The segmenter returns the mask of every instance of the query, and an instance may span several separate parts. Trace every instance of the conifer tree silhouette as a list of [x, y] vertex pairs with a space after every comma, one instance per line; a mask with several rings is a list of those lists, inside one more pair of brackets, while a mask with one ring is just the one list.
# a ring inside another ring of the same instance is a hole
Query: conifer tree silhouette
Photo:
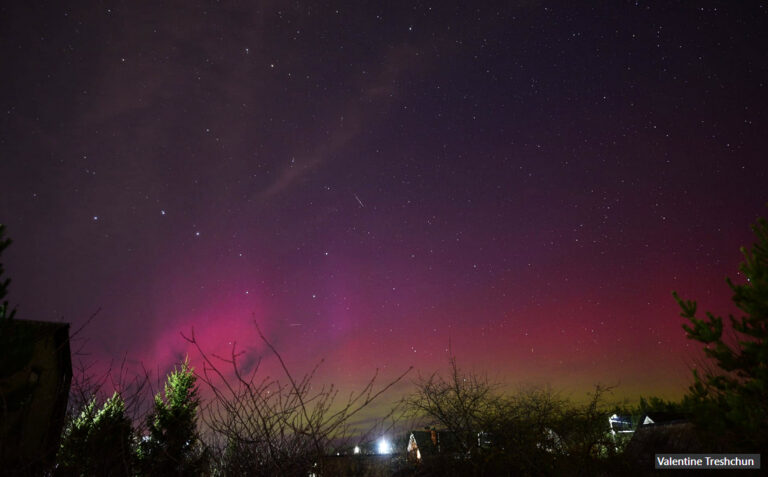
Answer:
[[[12, 319], [17, 311], [9, 308], [8, 301], [3, 299], [6, 297], [9, 285], [11, 281], [10, 279], [3, 279], [4, 267], [1, 260], [0, 263], [0, 319]], [[5, 229], [5, 225], [0, 224], [0, 259], [3, 252], [12, 242], [12, 240], [4, 238]]]
[[147, 418], [149, 436], [139, 445], [139, 458], [144, 475], [192, 476], [201, 475], [206, 460], [196, 426], [198, 409], [200, 402], [195, 374], [186, 359], [181, 366], [168, 375], [164, 390], [164, 397], [159, 393], [155, 396], [154, 410]]
[[706, 318], [697, 318], [697, 305], [695, 301], [681, 299], [677, 293], [672, 293], [682, 309], [681, 315], [689, 321], [683, 326], [688, 338], [704, 344], [704, 354], [714, 362], [715, 368], [706, 369], [701, 373], [694, 369], [694, 382], [687, 397], [687, 402], [699, 417], [699, 423], [716, 435], [723, 436], [745, 448], [763, 449], [768, 448], [768, 438], [765, 433], [768, 422], [768, 221], [760, 218], [752, 228], [758, 239], [751, 250], [741, 247], [745, 260], [739, 268], [747, 283], [736, 284], [729, 278], [725, 280], [733, 292], [732, 302], [745, 314], [741, 317], [729, 316], [731, 336], [724, 335], [724, 319], [707, 311]]

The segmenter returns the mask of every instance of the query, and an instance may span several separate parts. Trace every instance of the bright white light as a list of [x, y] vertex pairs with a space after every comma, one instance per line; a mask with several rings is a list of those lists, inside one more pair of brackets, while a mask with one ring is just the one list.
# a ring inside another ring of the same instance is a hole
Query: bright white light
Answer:
[[353, 453], [356, 454], [360, 454], [360, 448], [359, 446], [355, 446], [353, 450]]
[[390, 443], [384, 438], [383, 438], [379, 441], [378, 446], [378, 453], [381, 454], [388, 454], [392, 451]]

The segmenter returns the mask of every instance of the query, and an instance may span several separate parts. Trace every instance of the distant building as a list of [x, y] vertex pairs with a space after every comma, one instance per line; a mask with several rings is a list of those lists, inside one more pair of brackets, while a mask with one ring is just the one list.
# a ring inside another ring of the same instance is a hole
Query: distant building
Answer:
[[3, 472], [37, 474], [52, 464], [57, 450], [66, 410], [72, 373], [69, 339], [69, 324], [11, 319], [1, 319], [0, 324], [0, 468]]
[[615, 451], [618, 451], [620, 447], [623, 448], [626, 443], [630, 440], [635, 431], [635, 422], [631, 416], [627, 415], [612, 414], [608, 419], [610, 432], [613, 442]]
[[680, 423], [685, 422], [689, 419], [685, 414], [669, 412], [652, 412], [643, 415], [640, 420], [639, 426], [654, 425], [666, 425], [674, 423]]
[[423, 430], [414, 430], [409, 433], [408, 443], [406, 450], [407, 459], [409, 462], [418, 463], [424, 459], [439, 454], [457, 454], [459, 451], [459, 445], [458, 440], [454, 434], [448, 431], [426, 428]]
[[658, 453], [696, 453], [708, 451], [702, 445], [696, 433], [695, 427], [684, 414], [662, 412], [643, 414], [625, 450], [624, 455], [629, 461], [635, 462], [645, 470], [652, 470], [654, 455]]
[[417, 430], [411, 431], [408, 442], [406, 452], [408, 461], [417, 463], [422, 461], [424, 457], [436, 454], [438, 450], [437, 430]]
[[609, 427], [612, 435], [621, 434], [634, 433], [634, 427], [633, 422], [631, 416], [614, 414], [609, 417]]

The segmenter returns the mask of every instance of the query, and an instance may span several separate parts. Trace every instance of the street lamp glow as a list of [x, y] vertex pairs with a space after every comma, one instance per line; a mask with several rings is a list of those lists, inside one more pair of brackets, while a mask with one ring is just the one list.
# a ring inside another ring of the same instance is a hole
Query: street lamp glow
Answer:
[[378, 453], [381, 454], [390, 454], [392, 451], [390, 443], [384, 438], [383, 438], [379, 441], [378, 446]]
[[356, 454], [360, 454], [360, 448], [359, 446], [355, 446], [353, 450], [353, 453]]

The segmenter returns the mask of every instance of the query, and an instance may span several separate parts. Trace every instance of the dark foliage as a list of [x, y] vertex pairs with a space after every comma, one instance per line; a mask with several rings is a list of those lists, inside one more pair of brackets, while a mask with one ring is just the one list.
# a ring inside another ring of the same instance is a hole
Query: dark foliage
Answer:
[[149, 433], [139, 445], [138, 457], [140, 470], [145, 475], [190, 476], [201, 475], [206, 467], [206, 456], [197, 429], [197, 413], [200, 402], [195, 374], [186, 360], [180, 367], [167, 376], [163, 397], [159, 392], [154, 399], [154, 410], [147, 418], [147, 426]]
[[422, 460], [412, 471], [414, 475], [499, 475], [611, 475], [621, 467], [618, 457], [619, 450], [608, 429], [609, 410], [604, 403], [605, 388], [597, 386], [586, 404], [578, 405], [547, 389], [533, 389], [509, 395], [496, 392], [499, 386], [478, 375], [460, 371], [454, 357], [450, 358], [450, 374], [447, 379], [436, 373], [416, 383], [418, 390], [405, 401], [413, 416], [421, 417], [423, 422], [443, 430], [439, 436], [452, 437], [453, 446], [445, 446]]
[[[12, 280], [3, 278], [4, 268], [1, 260], [0, 262], [0, 319], [11, 319], [15, 314], [16, 310], [9, 308], [8, 300], [4, 300], [7, 295], [9, 285]], [[5, 228], [4, 224], [0, 224], [0, 258], [4, 250], [12, 243], [12, 239], [4, 238]]]
[[723, 318], [707, 312], [705, 318], [697, 317], [697, 305], [695, 301], [683, 300], [674, 292], [675, 298], [681, 306], [682, 316], [689, 321], [683, 326], [688, 338], [703, 343], [705, 355], [713, 361], [715, 368], [706, 370], [702, 373], [694, 370], [695, 381], [686, 397], [686, 404], [694, 414], [698, 427], [707, 431], [706, 441], [728, 447], [755, 451], [768, 448], [768, 435], [765, 431], [768, 426], [768, 223], [762, 218], [752, 227], [758, 239], [751, 250], [741, 248], [745, 260], [739, 268], [746, 282], [738, 285], [730, 279], [725, 280], [733, 292], [733, 303], [745, 314], [741, 317], [729, 316], [731, 336], [726, 336]]
[[57, 457], [56, 476], [79, 476], [86, 475], [133, 476], [134, 462], [133, 443], [133, 432], [130, 420], [125, 416], [125, 404], [121, 396], [116, 393], [97, 410], [96, 400], [91, 400], [75, 419], [71, 420], [64, 430], [60, 450]]

